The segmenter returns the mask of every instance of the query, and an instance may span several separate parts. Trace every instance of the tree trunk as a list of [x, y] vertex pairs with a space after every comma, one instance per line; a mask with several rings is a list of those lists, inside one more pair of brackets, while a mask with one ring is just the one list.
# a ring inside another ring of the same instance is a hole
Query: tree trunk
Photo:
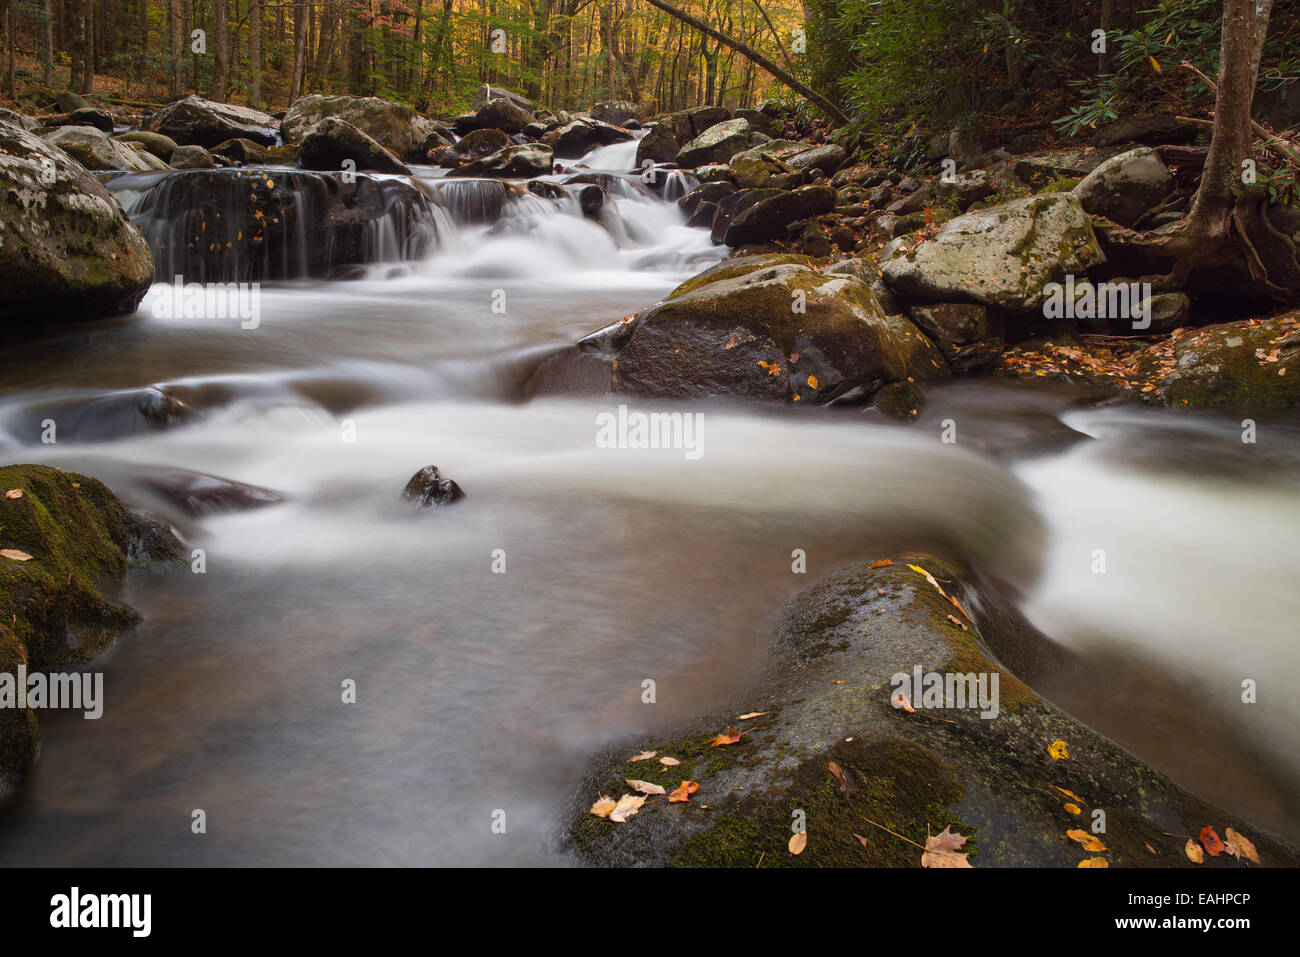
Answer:
[[172, 61], [170, 95], [173, 100], [181, 96], [184, 47], [184, 38], [182, 4], [182, 0], [169, 0], [168, 8], [169, 14]]
[[827, 99], [809, 88], [769, 59], [745, 44], [725, 35], [692, 15], [681, 10], [664, 0], [645, 0], [650, 4], [689, 25], [695, 29], [735, 50], [755, 63], [792, 90], [803, 96], [816, 105], [833, 121], [842, 125], [848, 120], [837, 107]]
[[250, 81], [249, 96], [251, 105], [256, 108], [261, 108], [262, 102], [261, 7], [261, 0], [249, 0], [249, 39]]
[[1115, 29], [1117, 0], [1102, 0], [1099, 26], [1107, 35], [1105, 41], [1106, 45], [1105, 50], [1099, 57], [1098, 71], [1099, 75], [1109, 74], [1114, 72], [1113, 56], [1109, 48], [1110, 33]]
[[218, 102], [224, 102], [227, 92], [229, 73], [229, 50], [230, 46], [228, 0], [214, 0], [215, 53], [211, 97]]
[[289, 100], [290, 105], [301, 97], [303, 74], [306, 55], [306, 45], [307, 13], [306, 0], [295, 0], [293, 11], [294, 39], [294, 51], [293, 70]]
[[42, 0], [41, 46], [41, 59], [43, 82], [46, 87], [53, 87], [53, 14], [51, 0]]
[[83, 26], [84, 46], [83, 71], [79, 93], [86, 95], [93, 92], [95, 53], [95, 31], [94, 27], [95, 9], [95, 0], [84, 0], [84, 11]]

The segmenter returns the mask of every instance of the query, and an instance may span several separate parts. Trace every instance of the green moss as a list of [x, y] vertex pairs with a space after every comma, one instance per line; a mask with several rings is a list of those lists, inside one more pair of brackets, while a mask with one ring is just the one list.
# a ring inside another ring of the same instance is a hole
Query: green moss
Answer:
[[789, 264], [805, 265], [811, 268], [817, 266], [814, 260], [806, 256], [791, 254], [772, 254], [770, 255], [746, 256], [724, 261], [718, 265], [687, 280], [670, 292], [665, 299], [673, 299], [695, 291], [709, 284], [739, 277], [763, 268]]
[[1053, 179], [1040, 189], [1036, 190], [1036, 193], [1066, 193], [1070, 192], [1082, 182], [1081, 178], [1060, 175]]

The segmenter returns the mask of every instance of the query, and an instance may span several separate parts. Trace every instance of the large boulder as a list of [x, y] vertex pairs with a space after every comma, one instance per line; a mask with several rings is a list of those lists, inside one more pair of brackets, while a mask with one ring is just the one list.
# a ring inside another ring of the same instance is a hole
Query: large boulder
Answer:
[[276, 143], [273, 118], [268, 114], [248, 108], [210, 101], [192, 95], [169, 104], [146, 118], [142, 128], [147, 131], [165, 134], [181, 145], [198, 145], [209, 148], [234, 137], [245, 138], [269, 147]]
[[448, 177], [529, 178], [549, 174], [553, 168], [554, 154], [550, 147], [540, 144], [526, 144], [512, 146], [483, 158], [471, 161], [448, 173]]
[[725, 244], [732, 247], [769, 242], [783, 236], [788, 226], [795, 222], [831, 212], [835, 209], [836, 193], [830, 186], [809, 186], [793, 191], [780, 191], [775, 195], [760, 200], [734, 216], [727, 227], [724, 238]]
[[514, 145], [512, 139], [502, 131], [495, 129], [479, 129], [469, 133], [456, 143], [452, 150], [457, 154], [473, 159], [485, 157]]
[[1247, 410], [1300, 407], [1300, 326], [1293, 320], [1282, 318], [1246, 323], [1225, 323], [1197, 329], [1175, 340], [1173, 369], [1160, 385], [1161, 398], [1168, 404], [1177, 407], [1208, 407]]
[[909, 313], [914, 323], [936, 343], [954, 373], [961, 374], [990, 371], [998, 366], [1005, 344], [1002, 337], [993, 333], [987, 306], [971, 303], [939, 303], [914, 306]]
[[657, 163], [670, 163], [675, 161], [680, 145], [670, 122], [656, 124], [650, 127], [648, 132], [639, 140], [636, 155], [636, 166], [641, 169], [647, 160]]
[[619, 391], [666, 398], [701, 396], [736, 396], [812, 404], [865, 399], [892, 381], [929, 378], [947, 371], [934, 345], [903, 316], [887, 317], [866, 284], [850, 276], [821, 274], [806, 257], [779, 255], [728, 261], [678, 287], [668, 298], [640, 314], [614, 366], [614, 386]]
[[487, 102], [475, 112], [473, 123], [476, 129], [495, 129], [507, 134], [517, 134], [532, 122], [532, 113], [522, 109], [509, 99], [503, 98], [494, 98]]
[[410, 170], [382, 145], [363, 131], [336, 117], [326, 117], [308, 129], [302, 137], [298, 163], [303, 169], [326, 170], [338, 170], [343, 168], [344, 161], [350, 160], [356, 165], [354, 169], [394, 174], [409, 174]]
[[759, 147], [736, 154], [730, 161], [731, 177], [740, 188], [767, 188], [774, 177], [788, 176], [793, 171], [791, 167], [779, 159], [764, 152]]
[[576, 120], [549, 133], [543, 138], [543, 142], [553, 149], [556, 157], [570, 159], [580, 158], [598, 147], [632, 140], [634, 137], [632, 133], [624, 129], [592, 119]]
[[471, 105], [471, 111], [476, 112], [490, 100], [499, 98], [508, 100], [520, 109], [531, 114], [534, 110], [534, 104], [528, 98], [499, 86], [485, 85], [480, 86]]
[[126, 144], [115, 141], [96, 128], [85, 126], [68, 126], [55, 129], [42, 135], [45, 141], [58, 147], [90, 170], [113, 170], [144, 171], [164, 169], [168, 168], [166, 164], [148, 152], [140, 152]]
[[1038, 310], [1044, 301], [1046, 284], [1063, 281], [1067, 275], [1079, 275], [1105, 260], [1087, 214], [1072, 194], [1048, 193], [965, 214], [948, 222], [932, 240], [920, 243], [914, 250], [891, 259], [881, 268], [884, 280], [898, 295], [916, 302], [974, 302], [1022, 314]]
[[423, 160], [426, 139], [437, 129], [433, 124], [406, 105], [374, 97], [330, 96], [315, 94], [301, 98], [293, 103], [281, 123], [281, 132], [286, 143], [298, 144], [311, 127], [328, 117], [341, 119], [369, 136], [404, 162], [419, 162]]
[[716, 163], [729, 163], [736, 154], [767, 141], [767, 137], [757, 131], [744, 119], [733, 119], [716, 124], [685, 144], [677, 154], [676, 161], [681, 167], [688, 168]]
[[[13, 676], [22, 665], [31, 673], [71, 670], [98, 655], [141, 619], [135, 611], [115, 600], [114, 592], [123, 585], [130, 564], [162, 565], [180, 560], [184, 553], [174, 536], [150, 522], [128, 512], [108, 488], [96, 479], [46, 466], [20, 465], [0, 468], [0, 519], [0, 569], [0, 674]], [[0, 705], [0, 809], [13, 797], [17, 781], [35, 757], [40, 735], [34, 710]]]
[[834, 174], [847, 159], [847, 151], [841, 146], [837, 144], [826, 144], [801, 151], [789, 157], [786, 161], [793, 168], [806, 171], [818, 169], [830, 176]]
[[106, 111], [92, 107], [85, 107], [73, 111], [64, 116], [52, 118], [45, 122], [50, 126], [89, 126], [111, 135], [115, 128], [114, 118]]
[[675, 135], [680, 142], [684, 143], [699, 136], [712, 127], [732, 118], [733, 114], [729, 108], [719, 106], [691, 108], [667, 115], [661, 119], [673, 125]]
[[34, 131], [41, 125], [40, 121], [28, 115], [5, 108], [0, 108], [0, 122], [7, 123], [29, 131]]
[[137, 130], [113, 136], [114, 141], [125, 143], [140, 143], [146, 151], [165, 162], [169, 161], [172, 153], [178, 147], [176, 141], [163, 134]]
[[1170, 144], [1184, 144], [1194, 142], [1197, 134], [1197, 126], [1181, 123], [1173, 114], [1156, 114], [1123, 118], [1100, 129], [1094, 137], [1094, 144], [1099, 147], [1109, 147], [1132, 143], [1151, 145]]
[[0, 320], [10, 321], [35, 315], [49, 318], [88, 317], [133, 311], [154, 279], [154, 268], [149, 249], [139, 231], [130, 223], [118, 202], [94, 176], [62, 150], [24, 130], [0, 122], [0, 275], [7, 277], [0, 290]]
[[1168, 196], [1175, 186], [1174, 177], [1153, 149], [1141, 147], [1111, 158], [1100, 164], [1074, 188], [1073, 193], [1087, 213], [1105, 217], [1122, 226], [1133, 228], [1144, 215]]
[[639, 124], [642, 118], [641, 110], [635, 103], [628, 101], [604, 101], [596, 104], [590, 112], [592, 118], [605, 123], [620, 127], [627, 127], [629, 123]]
[[[1300, 859], [1292, 844], [1185, 790], [1037, 693], [1030, 685], [1053, 668], [1110, 689], [1114, 677], [1091, 672], [1035, 630], [968, 568], [955, 562], [905, 552], [836, 571], [790, 598], [772, 623], [765, 669], [729, 707], [673, 731], [621, 742], [593, 759], [570, 804], [563, 842], [583, 864], [608, 867], [1060, 867], [1206, 867], [1243, 865], [1226, 854], [1195, 865], [1183, 847], [1209, 823], [1232, 826], [1252, 839], [1264, 866], [1295, 867]], [[619, 824], [596, 802], [634, 792], [629, 778], [672, 792], [688, 781], [697, 785], [687, 800], [651, 799]], [[955, 835], [953, 853], [924, 853], [930, 838]], [[1088, 851], [1066, 833], [1073, 829], [1101, 845]], [[799, 853], [791, 853], [794, 834], [803, 833]], [[1098, 819], [1106, 823], [1101, 834], [1090, 831]], [[991, 538], [1006, 551], [1001, 531]], [[648, 751], [659, 760], [630, 757]]]

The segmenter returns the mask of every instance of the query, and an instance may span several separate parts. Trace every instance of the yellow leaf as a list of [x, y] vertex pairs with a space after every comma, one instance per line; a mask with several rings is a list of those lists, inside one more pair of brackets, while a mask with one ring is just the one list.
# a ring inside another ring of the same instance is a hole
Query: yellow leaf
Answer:
[[1085, 831], [1078, 829], [1067, 830], [1067, 837], [1084, 847], [1084, 849], [1094, 853], [1106, 851], [1108, 848], [1099, 840], [1094, 836]]
[[591, 807], [590, 813], [601, 818], [608, 818], [611, 813], [615, 810], [617, 804], [611, 797], [600, 795], [598, 799]]
[[806, 847], [807, 843], [807, 837], [806, 832], [801, 831], [793, 835], [788, 843], [788, 849], [791, 855], [798, 855], [802, 853]]
[[627, 818], [637, 813], [646, 800], [645, 797], [628, 794], [619, 799], [614, 809], [609, 815], [608, 819], [617, 823], [626, 823]]
[[650, 759], [656, 756], [657, 752], [655, 751], [644, 751], [628, 759], [626, 763], [632, 763]]
[[1053, 785], [1053, 788], [1063, 794], [1064, 794], [1080, 804], [1087, 804], [1088, 802], [1070, 790], [1061, 788]]
[[819, 384], [816, 375], [809, 375], [807, 381], [809, 386], [813, 389], [817, 389]]
[[738, 720], [749, 720], [761, 716], [765, 716], [768, 712], [752, 712], [739, 716]]
[[18, 562], [25, 562], [31, 560], [33, 556], [17, 549], [0, 549], [0, 555], [8, 559]]
[[662, 795], [667, 793], [665, 788], [659, 785], [649, 782], [632, 779], [625, 779], [625, 783], [634, 791], [648, 795]]
[[1068, 759], [1069, 757], [1067, 742], [1058, 739], [1051, 744], [1048, 749], [1049, 755], [1055, 760]]
[[1108, 862], [1105, 858], [1093, 857], [1080, 862], [1077, 866], [1079, 868], [1108, 868]]
[[1231, 854], [1239, 859], [1243, 857], [1257, 864], [1261, 863], [1257, 850], [1251, 841], [1228, 826], [1225, 831], [1225, 849]]
[[1162, 69], [1159, 63], [1154, 56], [1149, 56], [1148, 58], [1151, 65], [1157, 74], [1162, 74]]
[[1082, 809], [1078, 805], [1071, 803], [1064, 803], [1064, 809], [1072, 815], [1079, 815], [1082, 813]]
[[1194, 839], [1189, 838], [1186, 843], [1184, 850], [1187, 857], [1194, 863], [1204, 863], [1204, 852], [1198, 843]]
[[680, 760], [670, 757], [661, 757], [658, 762], [665, 766], [677, 766], [681, 764]]

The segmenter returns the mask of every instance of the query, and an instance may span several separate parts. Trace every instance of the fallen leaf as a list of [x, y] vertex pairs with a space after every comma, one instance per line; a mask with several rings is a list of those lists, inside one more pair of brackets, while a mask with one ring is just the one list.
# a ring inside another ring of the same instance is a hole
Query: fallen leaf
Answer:
[[852, 832], [853, 836], [865, 847], [868, 846], [868, 839], [862, 835]]
[[682, 781], [678, 788], [671, 792], [668, 799], [670, 803], [678, 803], [689, 802], [689, 796], [699, 791], [699, 786], [697, 782], [691, 781]]
[[0, 549], [0, 555], [8, 559], [18, 562], [25, 562], [31, 560], [33, 556], [17, 549]]
[[717, 735], [709, 741], [709, 747], [714, 747], [738, 743], [743, 735], [735, 729], [729, 726], [726, 733]]
[[590, 813], [601, 818], [608, 818], [611, 813], [616, 809], [617, 803], [611, 798], [602, 794], [590, 809]]
[[1153, 855], [1157, 855], [1158, 857], [1158, 852], [1148, 843], [1144, 842], [1144, 845], [1149, 852]]
[[1201, 848], [1194, 839], [1189, 838], [1186, 843], [1184, 850], [1188, 859], [1195, 863], [1203, 863], [1204, 859], [1204, 853]]
[[968, 631], [968, 626], [954, 615], [950, 614], [947, 615], [947, 619], [959, 627], [964, 631]]
[[608, 819], [618, 823], [626, 823], [627, 818], [637, 813], [646, 800], [646, 797], [628, 794], [619, 799], [614, 809], [609, 815]]
[[625, 783], [634, 791], [648, 795], [662, 795], [667, 793], [665, 788], [659, 785], [649, 782], [632, 779], [625, 779]]
[[926, 580], [942, 594], [944, 594], [943, 590], [935, 578], [927, 571], [921, 567], [913, 564], [908, 564], [908, 567], [926, 578]]
[[806, 847], [807, 843], [807, 837], [806, 832], [801, 831], [793, 835], [788, 843], [788, 850], [793, 855], [798, 855], [802, 853]]
[[1051, 744], [1048, 748], [1049, 755], [1055, 760], [1068, 759], [1069, 757], [1067, 742], [1058, 739]]
[[739, 716], [738, 720], [750, 720], [754, 718], [768, 714], [767, 712], [752, 712]]
[[1108, 868], [1108, 862], [1105, 858], [1093, 857], [1080, 862], [1077, 866], [1079, 868]]
[[892, 560], [886, 559], [882, 559], [872, 563], [867, 567], [870, 569], [874, 569], [893, 565]]
[[832, 759], [828, 759], [828, 769], [835, 780], [842, 794], [848, 796], [850, 792], [850, 779], [839, 764]]
[[1251, 841], [1230, 827], [1225, 830], [1226, 843], [1225, 848], [1230, 854], [1239, 859], [1243, 857], [1257, 864], [1261, 863], [1257, 850]]
[[666, 756], [659, 759], [659, 763], [665, 766], [677, 766], [681, 764], [680, 760]]
[[1066, 836], [1083, 846], [1085, 850], [1096, 853], [1105, 851], [1109, 849], [1098, 839], [1084, 830], [1077, 829], [1068, 830]]
[[1212, 827], [1206, 825], [1200, 833], [1199, 839], [1206, 851], [1213, 857], [1217, 857], [1226, 847]]
[[1068, 802], [1063, 805], [1065, 810], [1072, 815], [1078, 815], [1082, 813], [1082, 809], [1078, 805]]
[[16, 489], [11, 489], [5, 492], [5, 497], [8, 499], [17, 499], [22, 497], [23, 493], [21, 489], [14, 488]]
[[940, 834], [927, 837], [926, 845], [921, 861], [922, 868], [972, 868], [968, 861], [968, 855], [959, 851], [966, 842], [968, 837], [950, 832], [950, 826], [946, 826]]
[[1061, 788], [1056, 786], [1051, 786], [1056, 790], [1065, 795], [1071, 798], [1076, 802], [1086, 805], [1088, 802], [1070, 790]]
[[813, 375], [808, 375], [807, 382], [810, 387], [815, 390], [818, 388], [819, 384], [817, 377]]
[[913, 714], [915, 710], [911, 705], [906, 695], [900, 689], [891, 699], [891, 704], [897, 709], [901, 709]]
[[644, 751], [628, 759], [626, 763], [632, 763], [650, 759], [656, 756], [657, 751]]

